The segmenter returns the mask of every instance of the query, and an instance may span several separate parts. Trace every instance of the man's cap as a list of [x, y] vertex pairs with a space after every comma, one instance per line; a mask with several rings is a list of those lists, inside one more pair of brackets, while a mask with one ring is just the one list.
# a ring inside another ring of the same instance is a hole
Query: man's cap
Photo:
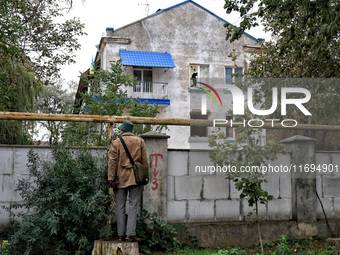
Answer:
[[125, 121], [119, 126], [119, 130], [120, 129], [126, 132], [132, 132], [133, 130], [134, 125], [132, 122], [128, 121]]

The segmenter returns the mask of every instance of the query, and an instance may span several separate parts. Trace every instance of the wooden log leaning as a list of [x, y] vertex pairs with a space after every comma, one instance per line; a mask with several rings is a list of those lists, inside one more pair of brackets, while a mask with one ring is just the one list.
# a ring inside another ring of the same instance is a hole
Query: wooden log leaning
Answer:
[[92, 255], [139, 255], [139, 247], [137, 242], [120, 242], [116, 240], [112, 241], [96, 240], [94, 244], [94, 249], [93, 247]]

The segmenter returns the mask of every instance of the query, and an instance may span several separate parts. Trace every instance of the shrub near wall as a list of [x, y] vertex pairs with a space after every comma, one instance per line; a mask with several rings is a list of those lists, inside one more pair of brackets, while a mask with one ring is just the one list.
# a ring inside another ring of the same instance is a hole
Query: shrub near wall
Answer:
[[111, 228], [107, 224], [110, 214], [108, 205], [111, 198], [108, 194], [106, 159], [95, 158], [88, 152], [84, 150], [73, 151], [65, 148], [58, 148], [53, 150], [53, 161], [44, 163], [31, 149], [28, 156], [28, 169], [32, 180], [20, 180], [18, 186], [21, 195], [24, 200], [23, 204], [16, 203], [11, 205], [12, 209], [19, 209], [24, 212], [13, 214], [13, 219], [22, 219], [17, 229], [13, 229], [10, 238], [9, 252], [13, 254], [87, 254], [91, 251], [94, 240], [103, 237], [112, 236]]

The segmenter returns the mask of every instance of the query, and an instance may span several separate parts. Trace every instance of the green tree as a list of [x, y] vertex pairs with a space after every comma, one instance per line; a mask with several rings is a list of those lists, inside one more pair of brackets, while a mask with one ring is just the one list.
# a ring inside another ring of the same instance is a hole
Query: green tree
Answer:
[[[244, 31], [253, 27], [258, 26], [260, 22], [263, 24], [265, 31], [270, 32], [275, 41], [264, 44], [261, 53], [262, 58], [254, 62], [251, 74], [256, 77], [320, 77], [324, 78], [335, 77], [340, 77], [340, 61], [339, 59], [340, 47], [339, 37], [340, 33], [340, 19], [339, 15], [340, 9], [340, 4], [338, 0], [309, 1], [309, 0], [296, 1], [292, 0], [253, 0], [249, 1], [237, 0], [225, 0], [225, 8], [227, 13], [234, 11], [239, 12], [241, 21], [239, 27], [227, 26], [227, 35], [226, 39], [232, 41], [239, 39]], [[258, 5], [257, 11], [253, 11], [257, 3]]]
[[[31, 112], [35, 110], [36, 100], [44, 85], [52, 83], [59, 74], [59, 66], [65, 64], [74, 62], [74, 52], [81, 47], [77, 40], [79, 36], [83, 35], [83, 25], [76, 19], [67, 20], [63, 22], [56, 22], [72, 5], [72, 0], [65, 1], [45, 0], [34, 1], [28, 0], [0, 0], [0, 83], [0, 111]], [[19, 121], [1, 121], [0, 130], [0, 143], [9, 144], [23, 144], [32, 143], [31, 131], [34, 126], [32, 123]]]
[[[312, 97], [306, 107], [311, 112], [313, 116], [305, 116], [295, 108], [289, 108], [286, 117], [297, 120], [299, 124], [340, 125], [340, 88], [339, 84], [340, 72], [340, 43], [339, 39], [340, 33], [340, 0], [311, 1], [307, 0], [298, 1], [290, 0], [256, 0], [246, 1], [238, 0], [234, 1], [226, 0], [224, 6], [228, 14], [234, 11], [239, 12], [241, 21], [239, 27], [227, 26], [227, 40], [233, 41], [238, 39], [245, 30], [256, 26], [261, 22], [266, 32], [270, 32], [274, 40], [262, 44], [262, 48], [254, 56], [247, 73], [250, 77], [263, 79], [260, 81], [248, 80], [248, 84], [258, 82], [259, 86], [255, 102], [264, 109], [269, 109], [272, 101], [272, 87], [285, 86], [303, 87], [311, 91]], [[340, 134], [328, 132], [315, 132], [301, 131], [300, 134], [317, 138], [317, 149], [337, 150], [339, 146], [334, 138]], [[276, 136], [277, 141], [297, 133], [288, 131], [278, 132], [268, 131], [268, 135], [272, 137]], [[271, 118], [282, 118], [280, 113], [275, 112]], [[295, 80], [282, 80], [282, 78], [295, 78]], [[281, 80], [271, 80], [267, 78], [281, 78]], [[308, 80], [305, 78], [314, 78]]]
[[[209, 156], [215, 165], [230, 167], [234, 171], [228, 171], [226, 179], [232, 180], [235, 184], [235, 188], [240, 191], [240, 199], [247, 199], [249, 207], [255, 207], [255, 217], [254, 219], [257, 225], [259, 239], [262, 252], [263, 255], [263, 246], [260, 228], [259, 217], [259, 204], [264, 204], [273, 199], [273, 196], [268, 194], [268, 192], [262, 189], [262, 185], [266, 180], [263, 175], [263, 170], [267, 163], [276, 159], [278, 153], [284, 152], [283, 146], [269, 140], [266, 145], [262, 145], [261, 138], [261, 129], [256, 129], [249, 126], [243, 126], [241, 125], [236, 128], [237, 137], [234, 143], [227, 142], [227, 136], [222, 132], [209, 136], [209, 146], [213, 149]], [[243, 167], [248, 167], [257, 168], [257, 171], [244, 171]], [[239, 116], [235, 116], [235, 122], [240, 122], [244, 119]], [[248, 112], [246, 116], [250, 119], [255, 119], [256, 117], [250, 115]], [[248, 215], [251, 216], [252, 212]], [[253, 125], [256, 123], [250, 123]]]
[[[22, 64], [7, 58], [0, 58], [0, 66], [2, 67], [0, 70], [0, 111], [23, 112], [32, 112], [35, 108], [35, 101], [41, 90], [41, 86], [36, 82], [34, 73], [27, 70]], [[29, 122], [19, 121], [14, 121], [0, 120], [0, 144], [32, 144], [32, 138], [29, 131], [33, 124]]]
[[[148, 105], [147, 102], [141, 103], [139, 99], [135, 100], [127, 96], [126, 88], [133, 86], [138, 82], [131, 74], [126, 74], [122, 68], [121, 61], [112, 62], [109, 70], [97, 69], [94, 74], [95, 75], [88, 77], [85, 73], [81, 78], [86, 89], [86, 91], [78, 102], [76, 102], [79, 114], [119, 116], [126, 115], [144, 117], [155, 117], [158, 112], [158, 105]], [[69, 123], [64, 134], [65, 140], [68, 144], [89, 145], [103, 146], [107, 145], [107, 125], [100, 123]], [[134, 130], [136, 134], [147, 132], [152, 128], [150, 125], [136, 125]], [[116, 132], [113, 136], [115, 137], [119, 134]]]
[[31, 1], [29, 0], [0, 0], [1, 29], [0, 36], [0, 46], [1, 58], [9, 57], [11, 59], [20, 62], [29, 70], [35, 73], [36, 79], [46, 81], [58, 75], [59, 65], [74, 62], [74, 52], [81, 47], [77, 40], [78, 36], [84, 35], [83, 29], [84, 25], [77, 19], [71, 19], [59, 23], [56, 20], [64, 15], [69, 6], [62, 1], [50, 0]]
[[[39, 98], [38, 104], [38, 108], [39, 112], [53, 114], [68, 114], [72, 113], [73, 108], [74, 104], [74, 100], [75, 92], [77, 84], [73, 81], [68, 82], [68, 89], [64, 89], [63, 86], [65, 80], [59, 78], [53, 85], [49, 85], [45, 87]], [[42, 121], [44, 122], [38, 122], [50, 132], [44, 135], [43, 138], [47, 136], [51, 145], [55, 145], [59, 143], [65, 123], [58, 121]]]

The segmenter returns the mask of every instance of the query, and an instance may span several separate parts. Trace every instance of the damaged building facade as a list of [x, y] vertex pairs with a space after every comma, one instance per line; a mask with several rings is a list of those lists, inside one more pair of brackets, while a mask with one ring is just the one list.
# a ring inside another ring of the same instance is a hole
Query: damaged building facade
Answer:
[[[232, 107], [231, 93], [220, 93], [221, 103], [215, 104], [212, 99], [208, 97], [206, 114], [202, 113], [201, 108], [202, 94], [212, 90], [201, 84], [206, 84], [212, 87], [217, 87], [233, 83], [237, 80], [243, 79], [242, 75], [247, 68], [251, 59], [251, 52], [260, 47], [260, 43], [263, 39], [256, 38], [248, 34], [244, 34], [240, 39], [232, 43], [225, 40], [226, 32], [225, 24], [228, 22], [193, 1], [189, 0], [159, 11], [142, 19], [117, 29], [107, 28], [105, 34], [100, 41], [95, 60], [104, 69], [109, 70], [111, 61], [122, 59], [122, 64], [126, 72], [134, 75], [140, 81], [136, 86], [127, 88], [128, 95], [159, 106], [159, 113], [157, 117], [162, 118], [207, 119], [228, 118], [228, 112]], [[208, 136], [214, 128], [170, 126], [166, 135], [170, 135], [169, 148], [176, 149], [206, 149], [208, 145]], [[233, 139], [233, 131], [226, 129], [229, 137]], [[234, 54], [237, 58], [234, 62], [229, 54]], [[204, 87], [205, 91], [199, 87]]]

